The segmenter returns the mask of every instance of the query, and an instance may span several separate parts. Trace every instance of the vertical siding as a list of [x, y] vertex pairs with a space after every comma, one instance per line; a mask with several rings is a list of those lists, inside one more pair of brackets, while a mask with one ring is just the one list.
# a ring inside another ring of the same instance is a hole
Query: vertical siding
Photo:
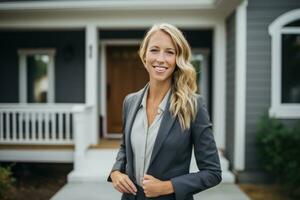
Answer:
[[[256, 125], [259, 119], [264, 112], [267, 112], [270, 106], [271, 98], [271, 38], [268, 32], [268, 26], [279, 16], [284, 13], [297, 8], [300, 8], [300, 0], [263, 0], [265, 1], [257, 0], [249, 0], [247, 11], [247, 66], [246, 99], [246, 159], [245, 161], [246, 171], [256, 171], [261, 168], [259, 162], [255, 145]], [[290, 124], [292, 120], [285, 120], [285, 123]]]
[[226, 20], [226, 34], [227, 32], [226, 39], [227, 43], [226, 44], [226, 59], [227, 57], [226, 64], [226, 150], [225, 154], [226, 156], [229, 160], [231, 164], [234, 164], [234, 142], [235, 138], [234, 137], [234, 129], [235, 123], [234, 119], [235, 107], [235, 93], [234, 95], [235, 89], [235, 34], [235, 13], [232, 13]]
[[[19, 83], [18, 54], [17, 52], [19, 48], [56, 48], [55, 61], [55, 102], [64, 103], [83, 103], [85, 99], [85, 35], [84, 31], [17, 31], [7, 30], [9, 31], [1, 30], [0, 35], [0, 103], [19, 102]], [[69, 60], [67, 57], [66, 52], [71, 52], [67, 49], [71, 49], [72, 54]]]

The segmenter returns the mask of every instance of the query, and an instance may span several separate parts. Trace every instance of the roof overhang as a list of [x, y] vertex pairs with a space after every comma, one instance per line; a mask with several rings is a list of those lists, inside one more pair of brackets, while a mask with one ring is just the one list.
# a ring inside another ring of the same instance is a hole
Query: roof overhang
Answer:
[[43, 1], [28, 1], [16, 0], [14, 1], [0, 1], [0, 11], [39, 11], [43, 10], [52, 11], [64, 10], [77, 11], [75, 10], [82, 11], [121, 10], [214, 10], [218, 9], [222, 10], [226, 10], [234, 3], [242, 1], [243, 0], [177, 0], [114, 0], [91, 0], [83, 1], [73, 0], [51, 1], [47, 0]]

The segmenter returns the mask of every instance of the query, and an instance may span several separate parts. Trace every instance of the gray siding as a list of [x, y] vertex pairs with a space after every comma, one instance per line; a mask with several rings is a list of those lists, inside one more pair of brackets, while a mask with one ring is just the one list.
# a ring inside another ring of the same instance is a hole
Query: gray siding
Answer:
[[232, 165], [234, 161], [233, 157], [235, 149], [234, 148], [234, 129], [235, 123], [234, 119], [235, 107], [234, 108], [235, 102], [235, 94], [234, 96], [235, 88], [235, 13], [232, 13], [226, 20], [226, 34], [227, 32], [226, 39], [227, 43], [226, 44], [226, 148], [225, 155], [229, 160]]
[[[251, 172], [257, 171], [261, 169], [259, 162], [255, 144], [256, 126], [262, 114], [268, 111], [270, 107], [271, 96], [271, 38], [268, 32], [268, 26], [279, 16], [284, 13], [294, 9], [300, 8], [300, 0], [295, 0], [250, 0], [248, 4], [247, 13], [247, 65], [246, 98], [246, 150], [245, 161], [246, 171]], [[291, 119], [283, 121], [288, 124], [293, 123]]]
[[[56, 49], [55, 62], [55, 102], [66, 103], [83, 103], [85, 100], [85, 54], [84, 56], [85, 48], [85, 35], [83, 30], [73, 31], [16, 31], [8, 30], [10, 31], [0, 30], [0, 103], [15, 102], [19, 102], [19, 81], [18, 58], [17, 52], [19, 48], [52, 48]], [[71, 52], [70, 56], [66, 55], [67, 52]]]

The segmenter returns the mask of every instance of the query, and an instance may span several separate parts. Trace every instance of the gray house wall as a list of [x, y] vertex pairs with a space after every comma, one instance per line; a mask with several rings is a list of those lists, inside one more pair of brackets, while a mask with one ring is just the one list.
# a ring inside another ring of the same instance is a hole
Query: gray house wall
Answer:
[[234, 152], [234, 140], [235, 140], [234, 136], [235, 132], [234, 133], [235, 120], [234, 122], [235, 116], [235, 92], [235, 55], [235, 13], [234, 11], [226, 20], [226, 109], [226, 124], [225, 122], [226, 128], [226, 133], [225, 142], [226, 140], [225, 149], [225, 155], [229, 160], [231, 165], [235, 164], [234, 163], [234, 158], [233, 160]]
[[[245, 171], [240, 173], [238, 177], [240, 181], [260, 181], [261, 175], [258, 171], [261, 171], [261, 167], [256, 149], [255, 139], [257, 123], [261, 116], [269, 110], [271, 101], [271, 37], [268, 32], [268, 26], [279, 16], [284, 13], [300, 7], [300, 0], [249, 0], [247, 10], [247, 60], [246, 93], [246, 138], [245, 167]], [[287, 124], [292, 124], [294, 120], [282, 120]]]
[[85, 35], [84, 30], [60, 31], [53, 31], [49, 30], [45, 31], [24, 31], [0, 30], [0, 103], [15, 103], [19, 102], [19, 74], [18, 63], [19, 58], [17, 53], [19, 48], [53, 48], [56, 50], [55, 59], [55, 102], [60, 103], [84, 103], [85, 99]]

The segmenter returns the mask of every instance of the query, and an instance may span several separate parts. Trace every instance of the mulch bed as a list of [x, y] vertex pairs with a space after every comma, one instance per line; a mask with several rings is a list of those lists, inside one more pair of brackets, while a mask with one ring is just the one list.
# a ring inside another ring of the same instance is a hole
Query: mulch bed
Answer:
[[73, 165], [71, 164], [60, 164], [46, 163], [42, 164], [38, 163], [17, 163], [12, 167], [13, 175], [15, 179], [14, 185], [12, 189], [4, 200], [47, 200], [51, 198], [61, 187], [65, 185], [67, 181], [66, 179], [69, 172], [72, 171]]
[[295, 200], [298, 198], [293, 198], [289, 197], [285, 194], [280, 186], [273, 184], [238, 184], [238, 185], [242, 191], [243, 191], [249, 196], [251, 200]]

